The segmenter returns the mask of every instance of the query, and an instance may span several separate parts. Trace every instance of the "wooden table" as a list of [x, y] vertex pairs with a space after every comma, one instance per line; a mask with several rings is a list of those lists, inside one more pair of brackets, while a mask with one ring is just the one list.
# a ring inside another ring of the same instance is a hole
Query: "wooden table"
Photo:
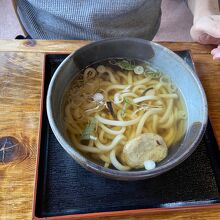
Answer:
[[[46, 53], [69, 53], [88, 43], [85, 41], [50, 41], [10, 40], [1, 40], [0, 45], [0, 144], [0, 219], [23, 219], [32, 219], [35, 179], [37, 167], [39, 131], [40, 109], [42, 78], [42, 73], [44, 66], [44, 57]], [[213, 61], [210, 54], [211, 46], [204, 46], [194, 43], [161, 43], [173, 50], [191, 49], [198, 74], [201, 80], [208, 98], [209, 110], [209, 115], [219, 145], [220, 147], [220, 97], [219, 93], [220, 85], [220, 61]], [[120, 215], [120, 219], [161, 219], [220, 219], [220, 206], [207, 207], [191, 210], [186, 208], [175, 210], [170, 209], [164, 212], [146, 211], [135, 213], [131, 216]], [[12, 147], [4, 146], [6, 138], [10, 139], [13, 143]], [[119, 217], [107, 216], [104, 219], [119, 219]]]

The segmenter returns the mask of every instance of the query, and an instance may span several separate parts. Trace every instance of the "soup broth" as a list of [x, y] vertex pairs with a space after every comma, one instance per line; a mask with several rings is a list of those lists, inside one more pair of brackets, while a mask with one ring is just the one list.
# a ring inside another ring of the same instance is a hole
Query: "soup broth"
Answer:
[[63, 100], [63, 119], [66, 132], [74, 147], [84, 154], [93, 158], [105, 167], [113, 167], [119, 170], [128, 170], [144, 168], [149, 170], [155, 168], [156, 164], [166, 158], [170, 147], [178, 143], [183, 137], [185, 133], [185, 126], [187, 117], [183, 100], [178, 90], [169, 77], [154, 68], [148, 63], [137, 60], [117, 59], [109, 59], [89, 66], [79, 73], [73, 80], [65, 93]]

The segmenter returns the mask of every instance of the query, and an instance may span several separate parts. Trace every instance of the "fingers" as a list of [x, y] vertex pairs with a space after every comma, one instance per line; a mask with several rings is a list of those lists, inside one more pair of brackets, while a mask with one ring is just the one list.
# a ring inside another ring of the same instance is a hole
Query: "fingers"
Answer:
[[194, 40], [200, 43], [205, 44], [214, 44], [219, 45], [220, 43], [220, 15], [213, 15], [211, 16], [205, 16], [196, 21], [192, 27], [190, 32], [193, 39]]
[[220, 38], [220, 16], [218, 15], [212, 15], [201, 19], [199, 23], [197, 28], [203, 32], [215, 38]]
[[211, 51], [212, 56], [213, 54], [213, 59], [216, 60], [220, 60], [220, 44], [219, 46]]
[[192, 26], [191, 31], [191, 36], [193, 39], [193, 40], [198, 42], [202, 44], [210, 44], [219, 45], [220, 43], [220, 38], [216, 38], [208, 34], [203, 32], [203, 31], [197, 29], [196, 31], [194, 26], [193, 28]]
[[213, 36], [206, 34], [202, 33], [199, 37], [198, 43], [199, 42], [200, 42], [204, 44], [212, 44], [216, 45], [220, 44], [220, 38], [214, 38]]

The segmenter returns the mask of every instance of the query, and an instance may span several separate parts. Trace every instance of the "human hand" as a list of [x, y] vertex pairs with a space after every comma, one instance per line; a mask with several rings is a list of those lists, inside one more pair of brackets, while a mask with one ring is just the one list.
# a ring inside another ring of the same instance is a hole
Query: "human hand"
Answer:
[[212, 44], [219, 45], [219, 46], [211, 51], [212, 56], [213, 54], [213, 59], [220, 59], [220, 15], [207, 15], [209, 16], [205, 16], [201, 17], [194, 21], [194, 25], [192, 27], [190, 32], [192, 39], [202, 44]]
[[209, 16], [204, 16], [199, 18], [195, 20], [190, 32], [192, 39], [202, 44], [214, 44], [216, 45], [220, 44], [220, 15], [207, 15]]
[[211, 51], [212, 56], [213, 54], [213, 59], [215, 60], [216, 59], [220, 60], [220, 44], [219, 46]]

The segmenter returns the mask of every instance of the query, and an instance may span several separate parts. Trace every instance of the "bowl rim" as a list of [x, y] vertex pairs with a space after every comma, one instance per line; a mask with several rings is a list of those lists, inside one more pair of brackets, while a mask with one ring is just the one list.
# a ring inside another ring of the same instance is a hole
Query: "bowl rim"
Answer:
[[[85, 168], [89, 170], [104, 176], [115, 179], [126, 180], [134, 180], [150, 178], [161, 174], [166, 172], [180, 164], [192, 154], [202, 139], [206, 129], [208, 118], [208, 107], [206, 95], [202, 85], [197, 75], [179, 56], [169, 49], [157, 43], [143, 39], [126, 37], [124, 38], [110, 38], [90, 43], [76, 50], [66, 57], [58, 67], [53, 75], [49, 84], [47, 93], [46, 102], [46, 107], [48, 119], [49, 123], [54, 134], [58, 141], [61, 145], [73, 159]], [[91, 161], [78, 152], [75, 148], [71, 146], [61, 134], [59, 130], [56, 125], [52, 110], [52, 91], [56, 80], [59, 75], [60, 71], [66, 63], [70, 60], [72, 56], [79, 51], [87, 50], [89, 48], [100, 44], [107, 43], [115, 41], [125, 41], [138, 42], [142, 43], [146, 45], [153, 45], [165, 51], [169, 55], [176, 59], [193, 77], [197, 85], [199, 90], [204, 104], [203, 117], [202, 125], [195, 140], [191, 144], [182, 154], [167, 163], [160, 166], [152, 170], [126, 171], [122, 171], [105, 167], [97, 164]]]

